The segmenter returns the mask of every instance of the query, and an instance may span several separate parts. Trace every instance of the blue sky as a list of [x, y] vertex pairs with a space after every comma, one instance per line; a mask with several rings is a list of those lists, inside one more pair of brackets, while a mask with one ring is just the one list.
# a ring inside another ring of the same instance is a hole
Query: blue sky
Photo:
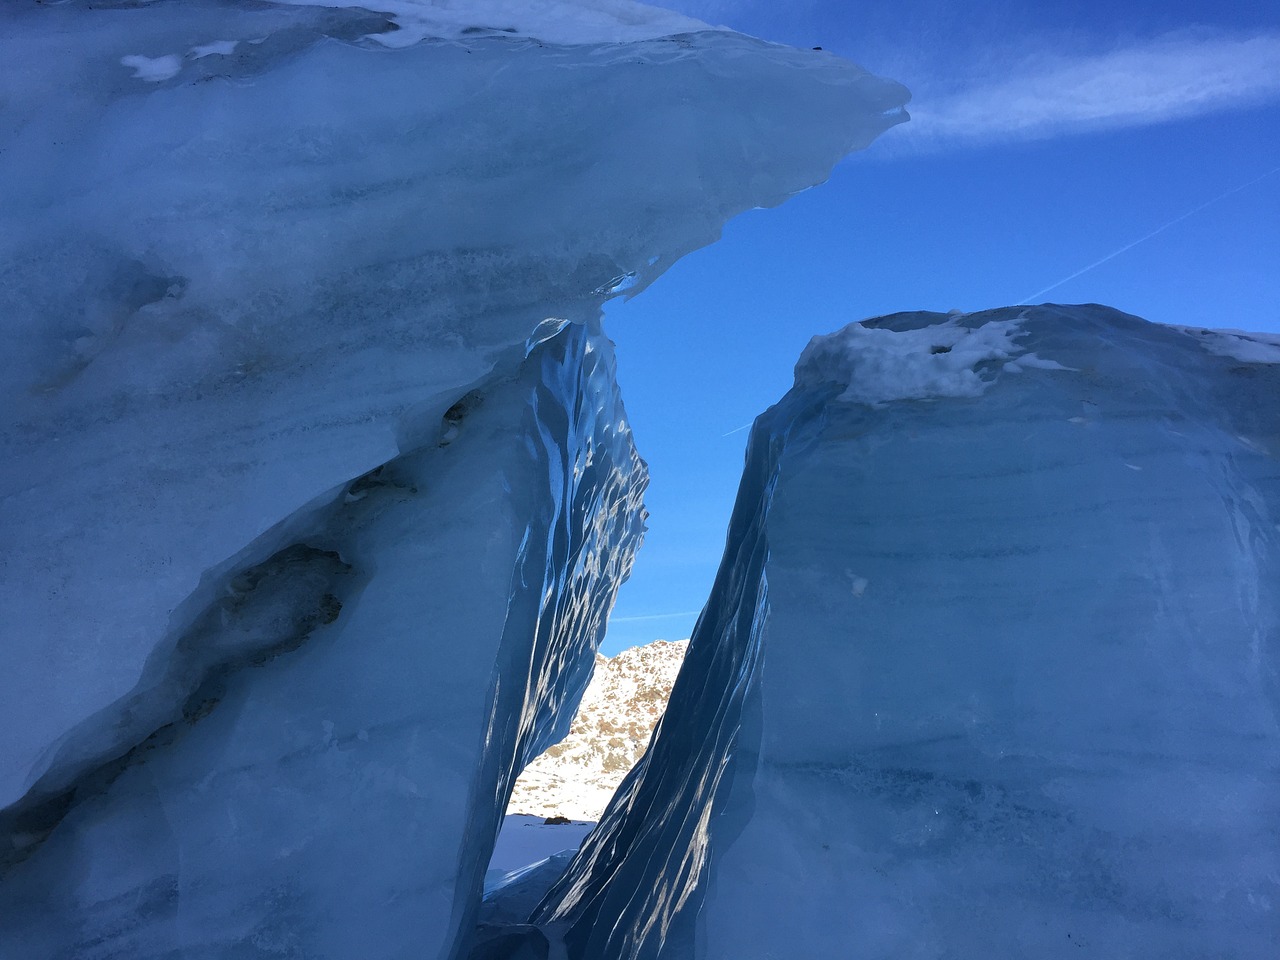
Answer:
[[747, 423], [789, 389], [793, 364], [810, 337], [864, 318], [904, 309], [974, 310], [1022, 302], [1102, 302], [1158, 322], [1280, 331], [1280, 3], [1203, 2], [1042, 4], [1017, 1], [953, 4], [927, 0], [864, 3], [796, 0], [792, 4], [674, 0], [663, 5], [770, 40], [832, 50], [912, 89], [911, 120], [840, 164], [830, 181], [774, 210], [752, 212], [730, 223], [721, 242], [685, 258], [638, 298], [609, 304], [606, 325], [618, 345], [619, 376], [639, 448], [651, 467], [649, 536], [611, 620], [605, 653], [658, 638], [686, 638], [711, 586], [741, 468]]

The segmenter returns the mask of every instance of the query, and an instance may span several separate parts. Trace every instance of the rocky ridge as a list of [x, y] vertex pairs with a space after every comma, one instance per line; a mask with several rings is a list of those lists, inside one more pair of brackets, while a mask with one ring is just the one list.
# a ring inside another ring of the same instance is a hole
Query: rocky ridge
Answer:
[[515, 785], [506, 813], [542, 816], [564, 816], [576, 820], [597, 820], [620, 781], [646, 751], [653, 730], [665, 708], [676, 676], [683, 661], [688, 641], [658, 640], [643, 646], [627, 649], [612, 657], [596, 654], [595, 672], [566, 738], [549, 749], [525, 769]]

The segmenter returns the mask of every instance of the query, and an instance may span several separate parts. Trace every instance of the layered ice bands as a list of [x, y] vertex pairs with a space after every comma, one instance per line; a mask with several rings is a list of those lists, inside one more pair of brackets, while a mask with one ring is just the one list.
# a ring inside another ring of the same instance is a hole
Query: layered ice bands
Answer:
[[824, 179], [839, 158], [904, 118], [905, 90], [826, 54], [782, 48], [620, 3], [517, 6], [389, 3], [386, 10], [214, 0], [103, 3], [9, 4], [0, 45], [0, 83], [6, 92], [0, 166], [0, 524], [4, 667], [0, 686], [0, 955], [97, 957], [281, 955], [346, 958], [450, 956], [474, 909], [492, 835], [514, 773], [567, 726], [590, 669], [600, 625], [638, 537], [642, 476], [613, 387], [608, 345], [593, 329], [605, 299], [642, 288], [741, 210], [774, 204]]
[[535, 919], [575, 960], [804, 957], [894, 958], [1263, 957], [1272, 952], [1280, 919], [1280, 365], [1260, 347], [1227, 351], [1212, 333], [1162, 327], [1101, 307], [1044, 307], [968, 315], [898, 314], [814, 340], [797, 369], [797, 387], [756, 422], [723, 565], [651, 749]]
[[[223, 568], [316, 500], [432, 437], [445, 410], [497, 370], [512, 370], [545, 318], [589, 319], [619, 287], [641, 288], [684, 252], [713, 240], [727, 217], [821, 181], [838, 158], [899, 120], [905, 91], [836, 59], [714, 31], [640, 42], [569, 45], [485, 36], [388, 49], [374, 40], [391, 22], [368, 11], [196, 2], [18, 8], [8, 12], [0, 66], [9, 95], [0, 180], [16, 187], [0, 195], [0, 379], [5, 419], [0, 464], [7, 669], [0, 673], [0, 808], [18, 800], [48, 768], [67, 732], [131, 694], [152, 658], [190, 630]], [[129, 746], [149, 733], [119, 714], [108, 725]], [[170, 77], [138, 64], [173, 55], [182, 66]]]
[[[472, 394], [445, 417], [438, 437], [346, 485], [289, 530], [295, 545], [237, 576], [166, 661], [195, 679], [181, 708], [129, 753], [79, 777], [68, 796], [52, 796], [28, 810], [34, 848], [0, 875], [0, 956], [100, 958], [275, 956], [324, 957], [449, 957], [470, 934], [487, 862], [514, 776], [556, 733], [557, 716], [580, 697], [618, 585], [625, 579], [641, 535], [645, 469], [635, 452], [617, 394], [608, 340], [572, 324], [533, 351], [517, 373]], [[284, 623], [300, 634], [284, 645], [226, 650], [278, 631]]]

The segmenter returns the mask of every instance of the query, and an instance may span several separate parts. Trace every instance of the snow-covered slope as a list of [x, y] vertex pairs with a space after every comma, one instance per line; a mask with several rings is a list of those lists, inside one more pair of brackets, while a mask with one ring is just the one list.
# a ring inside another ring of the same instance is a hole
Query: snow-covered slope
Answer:
[[726, 960], [773, 957], [948, 958], [1259, 958], [1273, 955], [1280, 908], [1280, 364], [1266, 338], [1214, 336], [1160, 326], [1099, 306], [1040, 306], [959, 316], [913, 313], [880, 318], [813, 341], [798, 365], [794, 390], [756, 421], [723, 562], [656, 737], [536, 919], [577, 960], [611, 957]]
[[611, 658], [596, 654], [594, 673], [567, 736], [527, 767], [516, 782], [508, 807], [508, 813], [567, 817], [571, 819], [597, 820], [620, 782], [643, 754], [666, 705], [671, 687], [682, 664], [688, 641], [658, 641], [625, 650]]

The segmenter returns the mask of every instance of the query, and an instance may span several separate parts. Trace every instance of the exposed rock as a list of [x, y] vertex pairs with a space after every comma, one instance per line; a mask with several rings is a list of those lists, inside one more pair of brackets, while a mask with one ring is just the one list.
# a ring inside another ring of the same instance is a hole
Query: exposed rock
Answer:
[[646, 750], [655, 727], [665, 709], [671, 687], [683, 661], [688, 642], [658, 640], [644, 646], [627, 649], [612, 658], [597, 654], [595, 672], [567, 737], [528, 766], [516, 783], [507, 812], [550, 817], [547, 821], [568, 822], [568, 818], [596, 820], [621, 781]]

